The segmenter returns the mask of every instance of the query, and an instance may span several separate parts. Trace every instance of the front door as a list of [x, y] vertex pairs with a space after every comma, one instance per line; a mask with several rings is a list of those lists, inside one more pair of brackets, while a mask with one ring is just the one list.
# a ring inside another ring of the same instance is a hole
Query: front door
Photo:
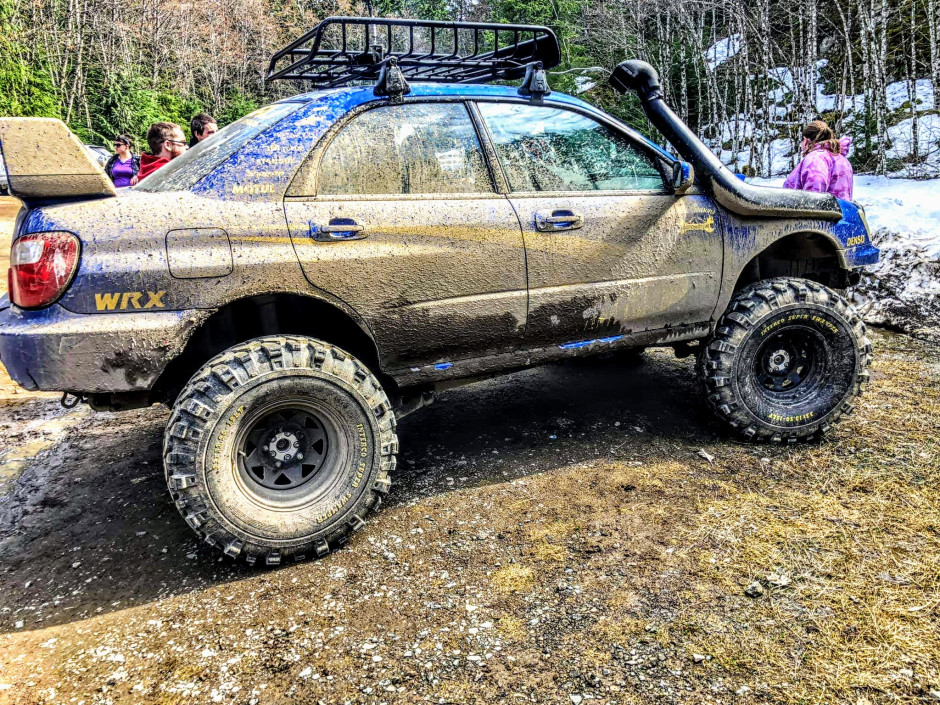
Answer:
[[574, 110], [515, 102], [482, 102], [478, 105], [511, 189], [510, 199], [522, 223], [528, 263], [529, 304], [527, 334], [530, 343], [572, 342], [708, 321], [718, 297], [722, 259], [722, 240], [713, 203], [704, 196], [675, 196], [667, 188], [654, 151], [637, 138]]
[[450, 361], [508, 349], [523, 339], [526, 311], [525, 253], [518, 219], [505, 196], [497, 194], [466, 104], [459, 102], [410, 102], [371, 108], [353, 117], [310, 155], [289, 189], [285, 205], [291, 236], [310, 284], [343, 300], [364, 318], [375, 335], [384, 366], [392, 370], [430, 365], [449, 365]]

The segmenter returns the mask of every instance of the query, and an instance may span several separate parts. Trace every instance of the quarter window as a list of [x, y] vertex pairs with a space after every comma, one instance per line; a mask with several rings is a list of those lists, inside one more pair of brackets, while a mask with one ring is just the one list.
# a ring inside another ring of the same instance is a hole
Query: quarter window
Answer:
[[396, 194], [442, 194], [488, 192], [493, 190], [478, 138], [466, 107], [463, 103], [423, 103], [375, 108], [360, 115], [341, 130], [325, 149], [319, 167], [319, 194], [330, 195]]
[[495, 144], [496, 150], [513, 192], [617, 190], [664, 190], [662, 176], [651, 158], [622, 135], [587, 117], [571, 111], [539, 106], [480, 102], [479, 107]]

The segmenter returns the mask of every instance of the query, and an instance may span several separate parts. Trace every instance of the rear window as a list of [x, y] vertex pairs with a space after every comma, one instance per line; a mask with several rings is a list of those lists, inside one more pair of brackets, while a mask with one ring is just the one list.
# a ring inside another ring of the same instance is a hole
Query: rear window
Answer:
[[213, 137], [196, 145], [183, 154], [144, 179], [134, 188], [141, 191], [152, 192], [161, 192], [185, 190], [192, 188], [205, 176], [254, 138], [303, 105], [300, 101], [273, 104], [260, 109], [223, 128]]

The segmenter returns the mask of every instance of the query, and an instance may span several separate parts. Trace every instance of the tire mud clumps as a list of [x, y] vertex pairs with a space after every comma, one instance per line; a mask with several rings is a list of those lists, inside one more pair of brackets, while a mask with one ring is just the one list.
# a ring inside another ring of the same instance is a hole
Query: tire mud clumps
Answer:
[[[278, 565], [289, 559], [318, 558], [346, 543], [350, 534], [364, 527], [367, 515], [381, 505], [381, 497], [388, 492], [396, 463], [397, 443], [395, 415], [381, 385], [366, 366], [341, 349], [315, 339], [297, 336], [281, 336], [256, 339], [232, 348], [213, 358], [191, 379], [179, 395], [166, 428], [163, 454], [167, 482], [174, 502], [188, 524], [207, 542], [232, 557], [243, 557], [250, 564]], [[278, 494], [278, 490], [251, 489], [252, 483], [238, 478], [239, 447], [235, 438], [245, 438], [254, 410], [294, 399], [319, 405], [335, 432], [330, 451], [333, 455], [328, 468], [316, 470], [326, 478]]]
[[835, 291], [808, 280], [782, 277], [759, 282], [738, 291], [699, 357], [699, 373], [710, 408], [746, 438], [753, 441], [790, 442], [820, 438], [842, 416], [848, 414], [868, 383], [872, 349], [865, 326], [855, 309]]

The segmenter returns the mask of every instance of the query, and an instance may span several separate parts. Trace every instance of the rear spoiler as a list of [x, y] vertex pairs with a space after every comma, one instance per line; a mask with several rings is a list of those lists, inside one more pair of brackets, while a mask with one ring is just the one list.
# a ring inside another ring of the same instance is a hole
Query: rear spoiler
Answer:
[[116, 191], [112, 182], [78, 139], [61, 120], [48, 118], [1, 117], [0, 122], [0, 157], [5, 168], [9, 194], [24, 199], [89, 198], [115, 196]]

